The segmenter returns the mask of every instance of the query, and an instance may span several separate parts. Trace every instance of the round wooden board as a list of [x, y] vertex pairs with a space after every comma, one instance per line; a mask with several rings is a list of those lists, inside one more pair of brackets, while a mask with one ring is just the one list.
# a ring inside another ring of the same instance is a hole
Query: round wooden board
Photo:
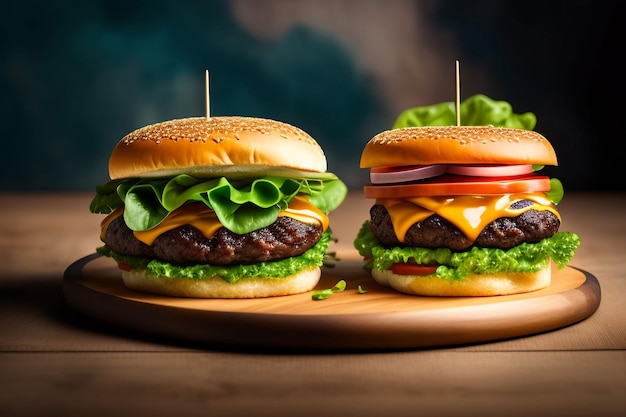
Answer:
[[[330, 288], [343, 278], [347, 283], [346, 290], [321, 301], [312, 301], [311, 293], [259, 299], [194, 299], [159, 296], [129, 290], [123, 285], [120, 272], [113, 260], [93, 254], [76, 261], [65, 270], [63, 288], [66, 301], [76, 309], [90, 316], [135, 331], [203, 345], [279, 349], [317, 350], [371, 350], [437, 347], [467, 344], [513, 338], [557, 329], [583, 320], [595, 312], [600, 303], [600, 287], [596, 278], [588, 272], [571, 267], [553, 271], [552, 283], [548, 288], [530, 293], [495, 297], [422, 297], [402, 294], [375, 283], [358, 260], [339, 261], [335, 268], [325, 268], [316, 290]], [[356, 290], [360, 284], [367, 292], [362, 294]]]

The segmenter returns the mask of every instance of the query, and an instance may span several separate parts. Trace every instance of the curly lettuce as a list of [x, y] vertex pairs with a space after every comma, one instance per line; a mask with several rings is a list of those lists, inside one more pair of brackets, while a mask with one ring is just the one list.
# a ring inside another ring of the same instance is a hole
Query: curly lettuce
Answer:
[[[460, 103], [460, 114], [461, 124], [467, 126], [490, 126], [533, 130], [536, 124], [536, 116], [530, 112], [519, 114], [514, 113], [512, 107], [508, 102], [495, 100], [481, 94], [476, 94]], [[456, 125], [456, 111], [454, 102], [444, 102], [438, 104], [407, 109], [400, 114], [394, 123], [393, 128], [432, 126], [443, 126]]]
[[487, 274], [499, 272], [536, 272], [546, 267], [552, 258], [558, 268], [564, 268], [571, 260], [580, 243], [580, 239], [576, 234], [569, 232], [558, 232], [550, 238], [543, 239], [536, 243], [524, 243], [506, 250], [501, 249], [473, 247], [467, 251], [456, 252], [446, 248], [431, 249], [420, 247], [399, 247], [387, 248], [381, 247], [371, 231], [367, 220], [362, 226], [354, 241], [354, 246], [360, 255], [368, 259], [366, 269], [389, 270], [394, 263], [406, 263], [410, 261], [414, 261], [419, 264], [435, 264], [439, 265], [434, 275], [447, 280], [460, 280], [471, 274]]
[[215, 212], [221, 223], [230, 230], [241, 235], [271, 225], [276, 219], [280, 211], [286, 209], [290, 201], [297, 195], [307, 195], [309, 202], [326, 214], [341, 205], [347, 194], [347, 186], [333, 174], [328, 173], [311, 178], [292, 178], [277, 176], [270, 176], [248, 180], [230, 179], [224, 177], [205, 179], [183, 174], [170, 178], [113, 180], [100, 185], [96, 189], [96, 194], [90, 205], [90, 210], [94, 213], [108, 214], [117, 207], [124, 206], [124, 219], [129, 228], [135, 231], [142, 231], [154, 228], [166, 218], [168, 214], [188, 202], [202, 202]]

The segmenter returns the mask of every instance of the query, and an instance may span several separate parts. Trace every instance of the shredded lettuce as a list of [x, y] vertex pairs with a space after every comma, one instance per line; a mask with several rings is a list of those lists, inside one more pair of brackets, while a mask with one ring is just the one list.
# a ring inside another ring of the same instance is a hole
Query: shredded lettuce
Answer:
[[[461, 124], [467, 126], [490, 126], [533, 130], [536, 124], [536, 116], [530, 112], [519, 114], [514, 113], [509, 102], [494, 100], [482, 94], [476, 94], [461, 102], [460, 107]], [[454, 102], [445, 102], [438, 104], [411, 108], [404, 111], [398, 116], [392, 128], [432, 126], [441, 126], [456, 125], [456, 111]]]
[[370, 230], [369, 221], [363, 223], [354, 241], [354, 246], [361, 256], [370, 259], [365, 267], [369, 269], [389, 270], [394, 263], [405, 263], [412, 259], [419, 264], [430, 264], [435, 263], [440, 265], [434, 275], [444, 279], [453, 280], [460, 280], [470, 274], [485, 274], [505, 271], [510, 272], [536, 272], [547, 266], [551, 258], [559, 268], [564, 268], [571, 260], [580, 243], [579, 237], [575, 234], [570, 232], [557, 232], [554, 236], [542, 240], [536, 243], [523, 243], [507, 250], [490, 248], [473, 247], [467, 251], [461, 252], [455, 252], [447, 248], [430, 249], [419, 247], [401, 247], [385, 248], [380, 245]]
[[317, 301], [324, 300], [330, 297], [332, 294], [342, 292], [346, 289], [347, 285], [346, 280], [340, 280], [331, 288], [327, 288], [322, 290], [314, 291], [312, 294], [312, 300]]
[[238, 234], [243, 234], [271, 225], [281, 212], [297, 194], [309, 195], [309, 201], [324, 213], [328, 213], [338, 207], [347, 196], [347, 186], [333, 174], [309, 178], [293, 178], [274, 176], [252, 179], [229, 179], [225, 177], [205, 179], [199, 179], [183, 173], [172, 178], [112, 180], [96, 187], [96, 195], [90, 204], [90, 210], [95, 213], [109, 213], [117, 207], [124, 206], [124, 219], [129, 228], [135, 231], [142, 231], [152, 229], [165, 219], [169, 213], [189, 201], [202, 202], [215, 211], [218, 218], [225, 227]]
[[236, 283], [242, 278], [247, 277], [276, 279], [285, 278], [305, 270], [323, 266], [324, 261], [331, 238], [331, 233], [328, 229], [316, 244], [300, 256], [274, 261], [245, 265], [223, 266], [216, 266], [203, 264], [188, 266], [181, 266], [158, 260], [118, 254], [105, 245], [96, 250], [99, 254], [127, 264], [134, 269], [143, 269], [155, 276], [169, 278], [186, 278], [199, 280], [204, 279], [218, 277], [229, 283]]

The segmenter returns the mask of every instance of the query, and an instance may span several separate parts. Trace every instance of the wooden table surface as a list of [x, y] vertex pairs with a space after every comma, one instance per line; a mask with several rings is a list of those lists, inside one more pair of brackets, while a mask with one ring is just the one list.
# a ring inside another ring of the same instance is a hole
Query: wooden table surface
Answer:
[[[626, 193], [569, 192], [559, 207], [564, 221], [560, 229], [578, 232], [582, 244], [570, 265], [592, 273], [600, 282], [602, 298], [598, 310], [586, 320], [567, 327], [537, 335], [487, 343], [439, 348], [368, 352], [283, 352], [197, 346], [139, 334], [87, 318], [69, 306], [62, 293], [63, 272], [71, 263], [95, 251], [101, 217], [88, 212], [91, 193], [0, 193], [0, 414], [4, 416], [126, 416], [218, 415], [223, 416], [413, 416], [417, 415], [462, 416], [626, 416]], [[354, 235], [367, 215], [371, 202], [355, 191], [330, 218], [338, 242], [334, 245], [341, 259], [353, 259], [358, 256], [351, 246]]]

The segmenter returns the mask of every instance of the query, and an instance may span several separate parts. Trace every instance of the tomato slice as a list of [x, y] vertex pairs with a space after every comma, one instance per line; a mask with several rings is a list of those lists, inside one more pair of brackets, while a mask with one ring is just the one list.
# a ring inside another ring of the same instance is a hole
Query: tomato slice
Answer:
[[539, 176], [535, 175], [518, 177], [473, 177], [446, 175], [417, 183], [386, 185], [368, 185], [364, 187], [365, 198], [400, 198], [455, 195], [494, 195], [533, 192], [546, 192], [550, 190], [550, 178], [546, 176]]
[[124, 262], [118, 262], [118, 268], [125, 271], [131, 271], [132, 269], [130, 265], [128, 263]]
[[392, 273], [399, 275], [430, 275], [436, 272], [438, 265], [423, 265], [411, 263], [394, 263], [391, 268]]
[[446, 168], [448, 173], [453, 174], [471, 176], [480, 176], [493, 177], [510, 176], [525, 175], [533, 173], [533, 165], [450, 165]]
[[415, 165], [417, 166], [399, 167], [375, 167], [370, 169], [370, 179], [373, 184], [382, 184], [403, 182], [414, 181], [442, 175], [446, 172], [446, 165]]

